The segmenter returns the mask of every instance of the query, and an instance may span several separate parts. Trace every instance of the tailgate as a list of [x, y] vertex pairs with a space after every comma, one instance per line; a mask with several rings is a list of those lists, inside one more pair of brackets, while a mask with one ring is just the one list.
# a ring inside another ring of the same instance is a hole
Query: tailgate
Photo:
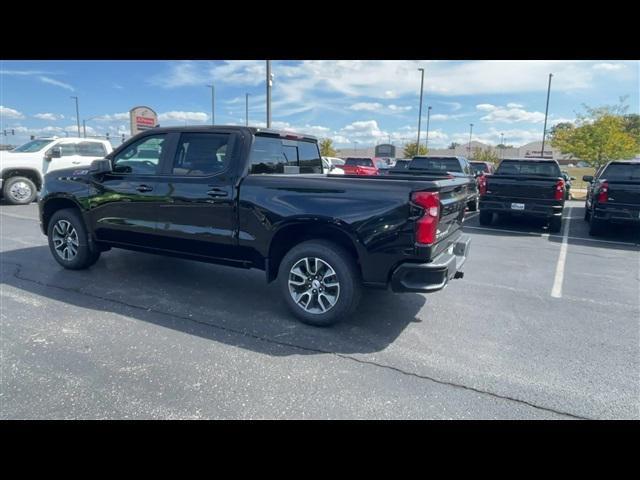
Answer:
[[467, 185], [468, 181], [459, 179], [438, 180], [434, 182], [440, 187], [439, 191], [440, 203], [440, 215], [437, 228], [436, 243], [430, 247], [428, 254], [430, 260], [450, 247], [460, 236], [462, 232], [462, 228], [466, 206], [468, 200]]
[[640, 182], [636, 181], [608, 181], [609, 189], [608, 202], [614, 203], [620, 206], [631, 206], [640, 207]]
[[542, 177], [534, 176], [524, 176], [491, 175], [486, 176], [487, 182], [487, 195], [517, 199], [534, 199], [555, 200], [556, 185], [559, 178]]

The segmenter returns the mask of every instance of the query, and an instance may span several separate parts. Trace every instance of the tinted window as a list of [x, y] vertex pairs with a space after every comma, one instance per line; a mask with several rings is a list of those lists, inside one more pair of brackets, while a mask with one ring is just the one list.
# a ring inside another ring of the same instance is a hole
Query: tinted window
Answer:
[[[291, 140], [264, 136], [255, 136], [250, 156], [251, 174], [297, 173], [322, 173], [322, 161], [316, 142]], [[289, 167], [285, 172], [285, 167]]]
[[461, 172], [463, 171], [459, 161], [454, 158], [423, 157], [422, 157], [416, 157], [411, 162], [409, 166], [410, 169], [420, 169], [441, 172]]
[[640, 163], [638, 164], [610, 164], [603, 172], [601, 176], [603, 179], [610, 180], [640, 180]]
[[26, 153], [39, 151], [47, 145], [53, 142], [53, 140], [33, 140], [22, 145], [14, 149], [13, 148], [13, 152], [22, 152]]
[[357, 166], [374, 167], [372, 159], [368, 158], [347, 158], [345, 162], [345, 165], [350, 166]]
[[166, 135], [163, 134], [146, 137], [130, 145], [120, 152], [114, 158], [114, 172], [136, 174], [149, 174], [153, 175], [158, 173], [158, 168], [162, 152], [162, 148]]
[[500, 165], [496, 171], [497, 175], [503, 174], [506, 175], [526, 175], [543, 176], [560, 177], [561, 173], [557, 164], [552, 162], [520, 161], [514, 161], [504, 160]]
[[175, 175], [187, 175], [204, 176], [217, 174], [225, 170], [229, 163], [229, 158], [226, 153], [232, 149], [229, 144], [231, 137], [229, 134], [216, 134], [195, 133], [191, 134], [183, 134], [180, 139], [174, 160], [172, 173]]
[[396, 169], [403, 170], [408, 168], [410, 162], [406, 160], [397, 160], [393, 168]]
[[472, 168], [475, 173], [482, 172], [488, 172], [489, 170], [488, 165], [482, 162], [472, 162], [471, 165]]
[[101, 143], [97, 142], [82, 142], [77, 145], [77, 150], [79, 155], [83, 156], [92, 157], [103, 157], [107, 154], [105, 146]]
[[61, 149], [61, 157], [78, 155], [77, 146], [77, 144], [73, 143], [62, 143], [57, 146]]

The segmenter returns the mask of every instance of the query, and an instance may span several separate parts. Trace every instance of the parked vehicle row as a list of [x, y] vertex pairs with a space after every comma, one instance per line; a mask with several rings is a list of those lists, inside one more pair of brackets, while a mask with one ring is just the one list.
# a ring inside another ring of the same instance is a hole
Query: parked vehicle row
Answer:
[[88, 166], [48, 172], [39, 200], [40, 225], [55, 260], [66, 269], [84, 269], [95, 263], [103, 251], [116, 247], [264, 271], [267, 282], [276, 280], [287, 305], [301, 321], [314, 325], [328, 325], [349, 316], [357, 308], [362, 286], [404, 292], [434, 292], [443, 289], [451, 279], [463, 277], [461, 269], [469, 253], [470, 237], [462, 234], [469, 178], [441, 173], [427, 176], [379, 176], [325, 175], [316, 138], [268, 129], [208, 126], [152, 129], [135, 136], [102, 159]]

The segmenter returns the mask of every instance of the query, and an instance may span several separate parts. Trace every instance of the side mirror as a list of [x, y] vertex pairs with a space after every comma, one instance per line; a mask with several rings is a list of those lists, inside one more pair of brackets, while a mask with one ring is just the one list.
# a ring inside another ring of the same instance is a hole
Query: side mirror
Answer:
[[94, 160], [91, 164], [90, 168], [90, 172], [94, 174], [108, 173], [112, 171], [112, 165], [110, 159], [97, 159], [99, 160]]
[[589, 175], [584, 175], [582, 178], [583, 181], [585, 182], [592, 183], [594, 179], [594, 177]]
[[61, 148], [58, 146], [54, 146], [56, 147], [52, 147], [45, 155], [45, 159], [48, 161], [51, 161], [51, 159], [56, 158], [60, 158], [61, 156]]

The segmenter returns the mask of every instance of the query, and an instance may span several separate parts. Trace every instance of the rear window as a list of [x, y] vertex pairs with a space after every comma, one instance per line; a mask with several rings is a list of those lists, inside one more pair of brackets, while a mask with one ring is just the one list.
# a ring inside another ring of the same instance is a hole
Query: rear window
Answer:
[[345, 162], [346, 167], [347, 166], [355, 166], [374, 167], [372, 159], [368, 158], [347, 158]]
[[442, 172], [462, 172], [462, 168], [459, 161], [454, 158], [439, 158], [435, 157], [429, 158], [425, 158], [417, 157], [412, 160], [409, 166], [409, 169], [418, 169]]
[[638, 164], [610, 164], [604, 171], [600, 177], [607, 180], [640, 180], [640, 163]]
[[488, 172], [489, 170], [487, 164], [483, 163], [477, 163], [471, 162], [471, 166], [474, 172], [474, 173], [483, 172]]
[[250, 174], [302, 173], [323, 173], [321, 158], [317, 143], [309, 141], [283, 139], [278, 137], [258, 136], [257, 134], [253, 143], [250, 158]]
[[519, 161], [503, 161], [495, 172], [496, 175], [528, 175], [539, 176], [560, 177], [561, 173], [557, 164], [552, 162]]

